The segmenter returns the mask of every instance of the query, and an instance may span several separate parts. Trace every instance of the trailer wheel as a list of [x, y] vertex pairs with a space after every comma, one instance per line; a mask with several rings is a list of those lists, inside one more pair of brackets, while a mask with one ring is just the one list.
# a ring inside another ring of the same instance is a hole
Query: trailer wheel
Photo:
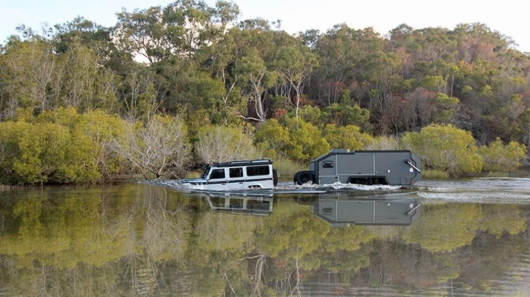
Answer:
[[300, 171], [296, 173], [293, 178], [293, 182], [296, 184], [298, 184], [299, 176], [302, 172], [303, 171]]
[[309, 171], [300, 171], [302, 172], [298, 172], [295, 176], [295, 182], [299, 185], [301, 185], [311, 181], [313, 182], [313, 174]]

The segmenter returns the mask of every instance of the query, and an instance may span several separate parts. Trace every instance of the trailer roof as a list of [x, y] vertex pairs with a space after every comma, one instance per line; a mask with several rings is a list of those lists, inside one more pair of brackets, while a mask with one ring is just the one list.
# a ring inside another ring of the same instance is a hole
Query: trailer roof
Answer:
[[312, 160], [311, 162], [317, 162], [331, 155], [346, 155], [360, 153], [373, 153], [390, 152], [388, 153], [397, 152], [412, 152], [409, 150], [357, 150], [351, 151], [347, 149], [332, 149], [327, 153], [318, 157], [317, 158]]

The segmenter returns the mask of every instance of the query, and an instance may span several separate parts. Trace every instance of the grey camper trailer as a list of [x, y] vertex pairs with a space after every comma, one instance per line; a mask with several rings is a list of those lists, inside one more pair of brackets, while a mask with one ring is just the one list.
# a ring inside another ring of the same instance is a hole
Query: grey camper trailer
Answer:
[[408, 150], [383, 150], [361, 151], [350, 151], [347, 149], [333, 149], [328, 153], [315, 159], [310, 162], [308, 171], [300, 171], [295, 174], [294, 178], [294, 182], [300, 185], [309, 182], [317, 184], [349, 183], [354, 184], [374, 185], [378, 184], [383, 185], [397, 185], [405, 187], [409, 187], [421, 179], [421, 164], [420, 159]]

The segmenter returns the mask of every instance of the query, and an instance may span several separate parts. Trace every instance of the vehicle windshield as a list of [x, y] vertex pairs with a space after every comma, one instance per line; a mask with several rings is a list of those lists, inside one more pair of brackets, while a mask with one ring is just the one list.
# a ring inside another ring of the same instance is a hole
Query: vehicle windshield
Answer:
[[210, 170], [210, 165], [208, 165], [201, 176], [202, 179], [206, 179]]

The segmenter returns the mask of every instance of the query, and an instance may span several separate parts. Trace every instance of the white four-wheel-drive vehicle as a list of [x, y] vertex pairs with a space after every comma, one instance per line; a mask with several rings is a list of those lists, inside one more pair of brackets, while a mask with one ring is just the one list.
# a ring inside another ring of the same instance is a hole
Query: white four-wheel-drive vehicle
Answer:
[[232, 161], [220, 163], [215, 163], [208, 166], [200, 178], [183, 180], [180, 181], [181, 187], [189, 189], [200, 190], [218, 191], [223, 190], [236, 190], [259, 189], [273, 189], [276, 185], [278, 181], [276, 170], [273, 167], [273, 162], [268, 159], [260, 159], [258, 160], [250, 160]]

